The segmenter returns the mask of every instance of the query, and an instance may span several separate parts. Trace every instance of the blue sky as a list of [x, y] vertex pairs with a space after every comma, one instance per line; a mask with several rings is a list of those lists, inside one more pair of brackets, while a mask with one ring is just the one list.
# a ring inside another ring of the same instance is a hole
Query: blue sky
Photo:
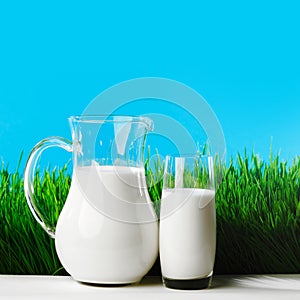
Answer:
[[110, 1], [104, 4], [98, 1], [17, 1], [1, 1], [0, 9], [0, 158], [12, 167], [16, 166], [21, 150], [26, 156], [37, 141], [51, 135], [59, 135], [70, 138], [67, 116], [81, 113], [92, 99], [104, 90], [117, 83], [134, 78], [151, 76], [169, 78], [184, 83], [199, 92], [206, 100], [217, 115], [224, 132], [229, 157], [247, 148], [249, 152], [253, 149], [264, 158], [268, 158], [271, 140], [274, 151], [281, 150], [282, 159], [291, 159], [300, 153], [300, 46], [299, 39], [300, 25], [298, 1], [151, 1]]

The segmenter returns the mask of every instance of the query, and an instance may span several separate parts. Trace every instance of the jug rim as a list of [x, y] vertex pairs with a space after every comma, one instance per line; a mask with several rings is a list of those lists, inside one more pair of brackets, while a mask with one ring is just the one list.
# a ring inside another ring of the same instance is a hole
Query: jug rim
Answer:
[[75, 123], [95, 123], [97, 124], [107, 122], [121, 123], [125, 122], [138, 123], [143, 123], [145, 124], [147, 129], [152, 131], [153, 129], [153, 120], [148, 117], [144, 116], [126, 115], [111, 114], [107, 115], [103, 114], [90, 114], [88, 115], [73, 115], [68, 118], [70, 122]]

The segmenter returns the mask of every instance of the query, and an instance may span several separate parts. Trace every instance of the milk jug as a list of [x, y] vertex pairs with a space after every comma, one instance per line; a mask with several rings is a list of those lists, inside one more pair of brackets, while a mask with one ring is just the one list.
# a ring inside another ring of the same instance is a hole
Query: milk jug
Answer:
[[[109, 285], [129, 284], [140, 281], [153, 265], [158, 255], [158, 221], [149, 196], [146, 183], [143, 158], [145, 141], [147, 132], [153, 129], [153, 124], [151, 119], [144, 117], [122, 116], [94, 116], [73, 116], [69, 118], [72, 134], [72, 142], [60, 137], [49, 137], [39, 142], [32, 150], [27, 162], [24, 175], [24, 189], [28, 204], [35, 218], [51, 237], [55, 238], [56, 251], [61, 262], [68, 273], [76, 280], [82, 282]], [[49, 221], [40, 211], [34, 189], [34, 180], [37, 162], [42, 152], [51, 147], [60, 147], [73, 154], [73, 171], [71, 185], [67, 199], [58, 219], [56, 226]]]

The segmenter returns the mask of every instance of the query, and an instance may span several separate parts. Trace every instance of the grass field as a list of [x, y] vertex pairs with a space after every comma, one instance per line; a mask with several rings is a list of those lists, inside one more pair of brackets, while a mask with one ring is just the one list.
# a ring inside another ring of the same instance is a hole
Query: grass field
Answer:
[[[280, 160], [280, 156], [271, 154], [268, 162], [261, 160], [254, 154], [249, 155], [245, 154], [234, 157], [227, 166], [222, 165], [223, 173], [223, 178], [216, 195], [217, 223], [217, 247], [215, 273], [221, 274], [278, 273], [300, 273], [300, 161], [297, 157], [291, 164]], [[54, 240], [50, 238], [33, 218], [26, 202], [23, 190], [23, 176], [21, 172], [10, 173], [5, 165], [1, 167], [0, 175], [0, 274], [66, 274], [59, 261], [55, 251]], [[36, 193], [41, 200], [40, 206], [51, 220], [56, 221], [67, 196], [71, 180], [66, 167], [61, 169], [47, 170], [38, 174], [35, 184]], [[149, 193], [158, 213], [162, 184], [163, 163], [157, 160], [151, 169], [146, 159], [146, 170]], [[153, 272], [159, 272], [158, 262]]]

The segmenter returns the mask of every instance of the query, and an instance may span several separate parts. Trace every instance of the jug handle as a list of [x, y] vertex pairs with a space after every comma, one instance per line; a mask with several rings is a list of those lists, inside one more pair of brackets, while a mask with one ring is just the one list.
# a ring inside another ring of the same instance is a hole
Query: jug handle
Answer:
[[34, 189], [34, 182], [35, 172], [38, 160], [43, 151], [49, 148], [54, 147], [64, 148], [63, 149], [69, 152], [73, 151], [72, 143], [68, 140], [61, 137], [53, 136], [42, 140], [38, 143], [35, 146], [30, 153], [26, 165], [24, 175], [24, 190], [27, 202], [30, 209], [33, 215], [36, 220], [49, 235], [53, 238], [55, 238], [55, 226], [46, 221], [38, 208], [36, 204], [36, 197]]

